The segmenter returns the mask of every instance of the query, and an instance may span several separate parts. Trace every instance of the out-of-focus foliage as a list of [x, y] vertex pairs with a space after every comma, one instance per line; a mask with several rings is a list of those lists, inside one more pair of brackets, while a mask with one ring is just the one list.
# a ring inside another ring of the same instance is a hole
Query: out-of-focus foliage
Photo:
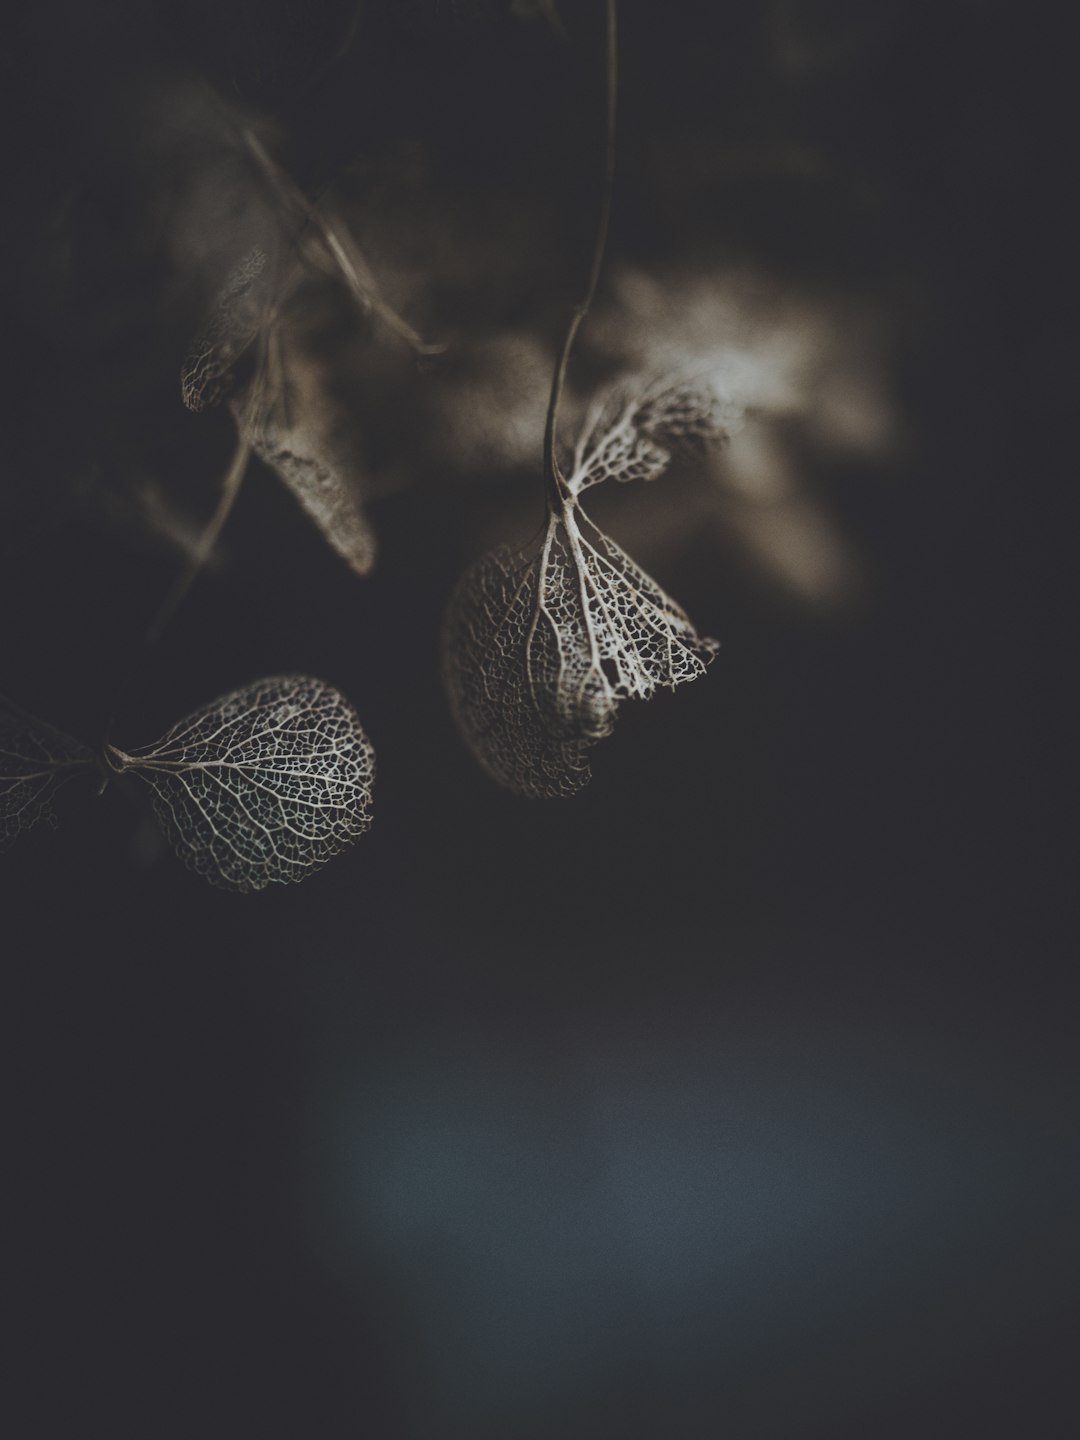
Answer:
[[729, 426], [731, 442], [708, 459], [707, 481], [681, 493], [681, 505], [664, 516], [661, 536], [653, 513], [643, 519], [649, 530], [639, 535], [632, 514], [626, 518], [634, 543], [676, 546], [690, 534], [708, 534], [737, 567], [808, 613], [824, 616], [858, 599], [863, 575], [862, 557], [839, 522], [830, 495], [815, 484], [814, 470], [850, 467], [876, 473], [892, 461], [903, 443], [902, 420], [888, 364], [898, 322], [882, 297], [853, 299], [838, 291], [817, 296], [759, 270], [674, 269], [651, 275], [627, 265], [613, 268], [609, 298], [591, 324], [586, 339], [606, 362], [634, 375], [689, 369], [727, 398], [737, 422]]
[[[420, 338], [382, 299], [373, 275], [343, 221], [323, 205], [309, 203], [250, 129], [240, 130], [244, 146], [277, 208], [280, 227], [274, 264], [258, 246], [247, 254], [227, 279], [198, 332], [181, 372], [181, 395], [188, 408], [195, 411], [217, 404], [234, 390], [230, 405], [240, 435], [256, 455], [281, 479], [328, 542], [357, 574], [367, 574], [375, 560], [375, 538], [363, 510], [364, 477], [353, 463], [342, 462], [341, 447], [333, 444], [336, 418], [320, 364], [304, 347], [299, 311], [311, 307], [311, 284], [340, 286], [363, 314], [423, 355], [429, 351]], [[237, 364], [253, 351], [246, 383], [238, 383]]]

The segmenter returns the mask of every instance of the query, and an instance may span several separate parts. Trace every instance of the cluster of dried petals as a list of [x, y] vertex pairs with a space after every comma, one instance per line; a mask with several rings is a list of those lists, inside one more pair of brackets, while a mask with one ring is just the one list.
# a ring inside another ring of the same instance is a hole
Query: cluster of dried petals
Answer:
[[571, 795], [590, 780], [589, 749], [612, 730], [619, 704], [626, 699], [649, 699], [659, 687], [673, 687], [701, 676], [718, 649], [716, 642], [699, 635], [683, 609], [583, 512], [579, 497], [584, 490], [605, 480], [655, 479], [666, 467], [676, 445], [720, 442], [727, 434], [721, 401], [689, 382], [663, 381], [634, 395], [621, 394], [605, 400], [588, 420], [559, 503], [551, 505], [542, 536], [524, 549], [497, 548], [465, 572], [449, 603], [443, 637], [443, 676], [455, 721], [477, 760], [494, 779], [519, 794], [541, 798]]

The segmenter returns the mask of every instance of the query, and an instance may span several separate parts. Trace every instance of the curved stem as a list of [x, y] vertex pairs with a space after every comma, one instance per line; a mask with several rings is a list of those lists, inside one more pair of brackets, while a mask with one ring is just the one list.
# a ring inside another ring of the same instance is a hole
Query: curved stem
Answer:
[[556, 450], [558, 415], [570, 354], [579, 329], [588, 314], [594, 299], [604, 255], [609, 227], [614, 183], [617, 74], [616, 0], [605, 0], [606, 16], [606, 66], [607, 88], [605, 163], [601, 204], [586, 289], [572, 315], [555, 368], [546, 420], [544, 444], [544, 474], [549, 510], [561, 508], [564, 503], [565, 480], [559, 467]]

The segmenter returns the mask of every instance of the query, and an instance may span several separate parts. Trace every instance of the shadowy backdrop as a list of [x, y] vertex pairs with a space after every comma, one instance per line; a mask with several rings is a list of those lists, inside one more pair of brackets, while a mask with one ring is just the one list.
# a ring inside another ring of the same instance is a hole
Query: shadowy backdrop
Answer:
[[[499, 792], [456, 736], [439, 684], [439, 623], [456, 576], [489, 543], [528, 536], [540, 519], [539, 459], [549, 365], [580, 283], [597, 206], [602, 118], [601, 6], [495, 3], [46, 3], [13, 18], [1, 62], [6, 201], [0, 226], [6, 412], [0, 467], [0, 691], [89, 741], [145, 742], [207, 698], [263, 674], [310, 671], [346, 691], [377, 748], [375, 826], [356, 848], [299, 888], [245, 898], [215, 892], [180, 868], [121, 794], [64, 793], [58, 828], [32, 833], [0, 861], [7, 1431], [14, 1435], [616, 1439], [1073, 1435], [1077, 1169], [1072, 814], [1065, 803], [1074, 458], [1061, 432], [1075, 364], [1060, 299], [1074, 249], [1065, 227], [1067, 48], [1037, 9], [991, 0], [770, 0], [722, 5], [621, 0], [620, 140], [613, 231], [599, 299], [575, 356], [568, 419], [606, 378], [689, 355], [743, 377], [756, 413], [712, 468], [602, 498], [604, 523], [723, 646], [704, 680], [624, 713], [577, 799], [535, 804]], [[212, 506], [232, 445], [227, 415], [186, 413], [177, 381], [186, 346], [261, 201], [231, 137], [247, 122], [307, 194], [333, 197], [397, 310], [448, 352], [424, 368], [355, 317], [325, 331], [361, 453], [380, 559], [368, 580], [350, 575], [267, 469], [254, 465], [213, 561], [149, 658], [140, 637]]]

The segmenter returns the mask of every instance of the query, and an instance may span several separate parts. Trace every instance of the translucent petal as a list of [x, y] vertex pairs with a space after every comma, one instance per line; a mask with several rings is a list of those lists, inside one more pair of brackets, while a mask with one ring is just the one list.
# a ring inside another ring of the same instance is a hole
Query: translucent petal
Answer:
[[248, 433], [254, 451], [280, 478], [333, 549], [360, 575], [369, 574], [376, 557], [376, 537], [357, 494], [358, 488], [337, 465], [325, 458], [315, 437], [303, 431], [282, 431], [270, 423]]
[[245, 257], [229, 277], [213, 303], [209, 315], [197, 334], [181, 372], [181, 392], [184, 403], [191, 411], [198, 411], [218, 404], [231, 388], [233, 367], [257, 336], [262, 326], [267, 299], [260, 281], [267, 265], [267, 255], [255, 247]]
[[444, 676], [452, 712], [470, 750], [493, 778], [518, 793], [539, 798], [571, 795], [589, 781], [588, 748], [612, 730], [620, 700], [649, 698], [659, 686], [672, 687], [700, 676], [717, 651], [716, 642], [699, 636], [683, 610], [610, 539], [572, 511], [550, 518], [540, 544], [516, 553], [504, 546], [485, 556], [465, 574], [450, 601], [444, 632]]
[[245, 892], [302, 880], [366, 832], [370, 825], [375, 754], [351, 705], [336, 689], [308, 676], [266, 678], [222, 697], [174, 725], [158, 743], [130, 754], [111, 751], [116, 769], [136, 774], [153, 788], [155, 813], [173, 847], [187, 866], [216, 885]]
[[608, 396], [591, 412], [578, 445], [568, 487], [574, 495], [609, 478], [622, 482], [657, 479], [668, 467], [674, 451], [702, 451], [727, 440], [742, 418], [742, 408], [720, 395], [716, 388], [698, 376], [663, 377], [643, 387], [618, 389]]
[[0, 850], [7, 849], [22, 831], [28, 830], [40, 821], [52, 818], [52, 801], [58, 784], [82, 768], [96, 768], [97, 761], [89, 749], [63, 732], [32, 716], [0, 696]]
[[665, 471], [674, 448], [721, 443], [738, 417], [713, 389], [691, 377], [676, 377], [604, 396], [586, 421], [560, 501], [551, 508], [543, 535], [531, 546], [517, 551], [501, 546], [466, 571], [449, 602], [443, 637], [443, 677], [455, 721], [475, 757], [494, 779], [520, 794], [537, 797], [569, 796], [589, 781], [589, 747], [611, 732], [622, 700], [650, 698], [658, 687], [674, 687], [700, 676], [719, 648], [714, 640], [699, 636], [688, 616], [666, 592], [588, 519], [577, 500], [582, 491], [605, 480], [654, 479]]

